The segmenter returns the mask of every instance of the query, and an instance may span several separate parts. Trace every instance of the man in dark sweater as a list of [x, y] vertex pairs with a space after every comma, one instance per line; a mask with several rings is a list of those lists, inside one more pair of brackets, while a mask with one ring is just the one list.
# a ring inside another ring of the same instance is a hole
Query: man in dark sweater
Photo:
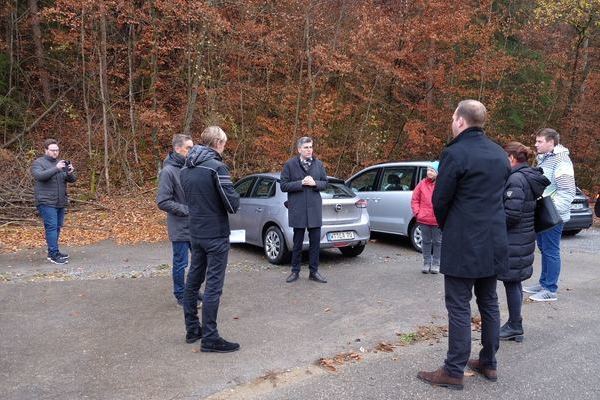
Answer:
[[180, 171], [185, 163], [185, 158], [193, 146], [193, 142], [190, 136], [182, 134], [175, 134], [172, 141], [173, 149], [165, 159], [159, 177], [159, 186], [156, 200], [159, 209], [167, 213], [167, 226], [169, 239], [172, 243], [173, 258], [172, 263], [173, 293], [179, 305], [183, 305], [183, 295], [185, 284], [185, 270], [188, 266], [190, 243], [188, 223], [188, 209], [180, 182]]
[[[186, 343], [192, 343], [202, 338], [201, 352], [231, 352], [240, 349], [239, 344], [226, 341], [219, 334], [217, 328], [217, 317], [221, 294], [223, 288], [229, 248], [229, 237], [230, 233], [228, 213], [235, 213], [239, 207], [239, 195], [235, 192], [227, 166], [221, 161], [227, 138], [225, 133], [220, 127], [210, 126], [203, 131], [200, 138], [201, 145], [194, 146], [187, 155], [185, 166], [181, 171], [180, 178], [189, 212], [189, 226], [192, 256], [183, 298], [183, 303], [186, 331]], [[197, 306], [199, 287], [206, 280], [202, 311], [202, 324], [199, 320]]]
[[57, 264], [64, 264], [68, 262], [69, 255], [60, 252], [58, 244], [60, 233], [64, 220], [65, 210], [68, 204], [67, 183], [72, 183], [76, 181], [73, 164], [65, 160], [59, 160], [59, 147], [57, 141], [53, 139], [47, 139], [44, 143], [45, 155], [35, 160], [32, 165], [31, 172], [35, 180], [34, 192], [36, 207], [43, 220], [48, 251], [47, 259], [51, 262]]
[[[503, 199], [505, 183], [511, 171], [506, 152], [486, 136], [483, 130], [487, 112], [483, 104], [475, 100], [465, 100], [460, 102], [454, 113], [452, 123], [453, 140], [447, 145], [441, 155], [439, 173], [433, 196], [434, 213], [444, 236], [441, 252], [441, 272], [444, 276], [445, 301], [449, 319], [448, 350], [444, 366], [433, 372], [420, 371], [417, 378], [434, 385], [462, 390], [465, 365], [492, 381], [497, 381], [496, 352], [499, 346], [499, 309], [496, 287], [497, 275], [508, 270], [508, 244]], [[478, 359], [469, 359], [471, 351], [471, 316], [470, 301], [474, 291], [482, 321], [481, 334], [481, 349]]]

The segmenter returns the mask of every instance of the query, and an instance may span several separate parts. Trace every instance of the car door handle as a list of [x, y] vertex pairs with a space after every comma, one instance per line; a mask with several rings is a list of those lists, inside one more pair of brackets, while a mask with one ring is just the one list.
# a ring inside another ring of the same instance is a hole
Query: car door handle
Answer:
[[256, 210], [256, 212], [260, 212], [259, 213], [263, 211], [263, 208], [261, 207], [257, 207]]

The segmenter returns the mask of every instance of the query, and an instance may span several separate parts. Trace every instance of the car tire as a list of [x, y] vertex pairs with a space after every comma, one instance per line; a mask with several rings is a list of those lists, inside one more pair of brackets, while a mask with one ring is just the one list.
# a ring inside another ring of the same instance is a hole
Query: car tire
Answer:
[[355, 257], [361, 254], [364, 250], [366, 245], [364, 244], [358, 244], [354, 246], [340, 247], [339, 249], [343, 256], [348, 257]]
[[263, 249], [266, 257], [270, 263], [278, 265], [284, 264], [288, 262], [291, 254], [287, 247], [284, 236], [279, 227], [275, 226], [270, 226], [265, 232], [263, 236]]
[[574, 236], [582, 231], [580, 230], [582, 229], [578, 229], [574, 230], [564, 231], [561, 233], [565, 236]]
[[409, 227], [409, 238], [412, 246], [416, 251], [421, 253], [422, 251], [422, 236], [419, 224], [414, 221], [413, 221]]

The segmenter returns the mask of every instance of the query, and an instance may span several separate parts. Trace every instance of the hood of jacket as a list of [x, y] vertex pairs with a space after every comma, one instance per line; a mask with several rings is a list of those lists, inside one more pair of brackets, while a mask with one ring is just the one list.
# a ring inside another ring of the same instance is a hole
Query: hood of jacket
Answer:
[[544, 176], [542, 168], [536, 167], [532, 167], [525, 165], [523, 166], [518, 166], [512, 171], [514, 172], [518, 171], [524, 174], [530, 186], [535, 197], [536, 198], [540, 197], [546, 188], [550, 183], [549, 179]]
[[184, 167], [186, 158], [174, 151], [173, 151], [168, 154], [163, 162], [163, 168], [168, 165], [173, 166], [180, 169]]
[[209, 147], [202, 145], [195, 145], [190, 151], [187, 156], [185, 162], [185, 167], [195, 167], [209, 160], [214, 159], [221, 161], [223, 160], [217, 151]]

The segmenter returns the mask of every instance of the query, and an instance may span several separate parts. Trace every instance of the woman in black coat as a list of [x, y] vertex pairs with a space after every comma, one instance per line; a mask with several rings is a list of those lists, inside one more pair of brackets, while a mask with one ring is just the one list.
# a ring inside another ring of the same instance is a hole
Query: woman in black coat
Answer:
[[526, 161], [534, 154], [531, 149], [518, 142], [510, 142], [503, 147], [507, 154], [511, 165], [511, 173], [506, 184], [504, 194], [504, 204], [508, 237], [509, 257], [509, 271], [498, 275], [498, 279], [503, 281], [505, 287], [509, 313], [509, 320], [500, 328], [500, 339], [522, 341], [523, 334], [521, 310], [522, 298], [522, 286], [521, 282], [531, 277], [533, 270], [533, 266], [536, 235], [534, 228], [534, 217], [536, 202], [550, 182], [543, 174], [542, 168], [531, 168]]

